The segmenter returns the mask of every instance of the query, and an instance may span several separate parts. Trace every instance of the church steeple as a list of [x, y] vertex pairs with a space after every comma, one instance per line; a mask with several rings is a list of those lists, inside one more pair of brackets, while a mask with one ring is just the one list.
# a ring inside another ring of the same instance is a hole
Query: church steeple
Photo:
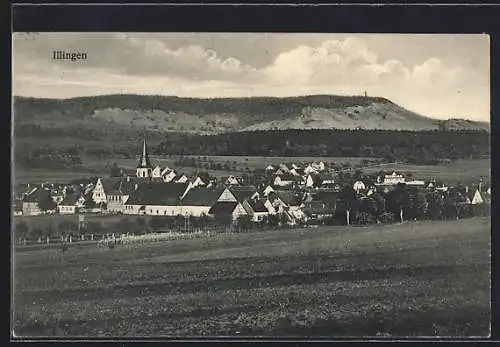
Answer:
[[152, 175], [152, 169], [148, 154], [147, 149], [146, 139], [143, 140], [143, 145], [141, 154], [136, 171], [137, 178], [138, 177], [151, 177]]

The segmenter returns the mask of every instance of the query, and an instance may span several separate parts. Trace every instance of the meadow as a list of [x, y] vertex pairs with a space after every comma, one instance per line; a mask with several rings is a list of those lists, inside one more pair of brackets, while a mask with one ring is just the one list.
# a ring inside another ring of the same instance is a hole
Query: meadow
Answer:
[[244, 233], [219, 234], [206, 238], [152, 243], [141, 246], [121, 246], [111, 249], [85, 245], [73, 245], [64, 253], [52, 248], [14, 252], [13, 305], [13, 332], [18, 336], [125, 337], [158, 336], [303, 336], [488, 336], [490, 323], [490, 219], [477, 217], [455, 221], [435, 221], [361, 227], [326, 227]]
[[[447, 183], [468, 182], [476, 182], [482, 177], [491, 177], [491, 164], [490, 159], [460, 159], [447, 164], [426, 165], [394, 164], [370, 165], [362, 169], [366, 174], [384, 170], [388, 171], [393, 170], [410, 173], [417, 179], [434, 179], [443, 180]], [[112, 158], [101, 159], [89, 156], [83, 160], [83, 166], [91, 169], [86, 171], [67, 169], [69, 170], [51, 170], [19, 168], [15, 173], [15, 183], [56, 182], [65, 183], [77, 178], [109, 175], [110, 169], [105, 167], [106, 162], [113, 163], [131, 172], [135, 170], [138, 159]], [[276, 165], [282, 163], [310, 162], [322, 160], [328, 163], [335, 163], [335, 165], [350, 164], [351, 166], [361, 164], [363, 159], [374, 160], [375, 158], [302, 157], [252, 157], [222, 156], [208, 156], [207, 159], [223, 165], [228, 161], [238, 169], [263, 169], [269, 165]], [[201, 170], [194, 167], [180, 166], [174, 165], [178, 157], [163, 157], [151, 156], [152, 165], [167, 166], [181, 172], [188, 174]], [[234, 174], [242, 174], [242, 172], [236, 172], [232, 170], [204, 170], [216, 177], [227, 176]]]

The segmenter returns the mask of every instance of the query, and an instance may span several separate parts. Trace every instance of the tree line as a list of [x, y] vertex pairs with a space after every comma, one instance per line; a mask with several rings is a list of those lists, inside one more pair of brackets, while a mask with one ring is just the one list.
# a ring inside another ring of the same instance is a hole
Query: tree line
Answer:
[[383, 158], [389, 161], [402, 160], [418, 163], [435, 163], [440, 159], [445, 158], [449, 159], [474, 158], [489, 156], [490, 150], [490, 137], [487, 131], [418, 131], [354, 130], [290, 130], [276, 130], [254, 131], [221, 134], [217, 135], [193, 135], [182, 138], [167, 138], [152, 150], [157, 155], [175, 154], [180, 155], [197, 155], [272, 156], [285, 156], [289, 157], [300, 156], [361, 157], [376, 157]]

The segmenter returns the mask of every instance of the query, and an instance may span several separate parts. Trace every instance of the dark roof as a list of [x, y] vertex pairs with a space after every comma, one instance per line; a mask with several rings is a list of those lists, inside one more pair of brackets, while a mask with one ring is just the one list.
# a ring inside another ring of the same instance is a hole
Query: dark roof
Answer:
[[301, 195], [293, 191], [277, 190], [275, 190], [269, 194], [269, 198], [272, 202], [278, 197], [279, 197], [281, 201], [282, 201], [289, 206], [297, 206], [301, 204], [302, 200]]
[[149, 205], [170, 206], [179, 205], [180, 198], [187, 188], [187, 183], [146, 183], [144, 184], [140, 184], [137, 189], [132, 193], [126, 203], [128, 205]]
[[332, 214], [335, 212], [335, 208], [333, 206], [329, 206], [323, 202], [321, 201], [312, 201], [307, 203], [306, 202], [304, 209], [303, 208], [304, 213], [309, 214]]
[[283, 180], [295, 181], [300, 179], [299, 177], [292, 174], [293, 173], [286, 172], [285, 173], [277, 175], [278, 176]]
[[68, 206], [74, 206], [79, 198], [79, 195], [73, 194], [68, 194], [60, 203], [59, 205]]
[[242, 202], [247, 199], [250, 199], [254, 194], [258, 192], [257, 188], [254, 186], [232, 186], [228, 188], [235, 197], [238, 202]]
[[119, 177], [110, 177], [112, 178], [107, 178], [101, 179], [101, 182], [103, 187], [106, 194], [118, 194], [119, 185], [121, 180]]
[[41, 200], [46, 199], [51, 199], [49, 191], [39, 188], [32, 192], [31, 194], [27, 195], [23, 198], [23, 202], [31, 202], [31, 203], [43, 201]]
[[207, 188], [203, 186], [199, 186], [190, 189], [186, 195], [181, 201], [181, 205], [188, 206], [211, 206], [215, 203], [222, 193], [225, 188]]
[[264, 204], [264, 201], [260, 200], [253, 200], [249, 199], [251, 200], [247, 200], [247, 202], [250, 206], [254, 212], [268, 212], [268, 211]]
[[210, 209], [208, 213], [210, 214], [217, 215], [232, 214], [238, 204], [237, 202], [216, 202]]
[[326, 204], [335, 204], [340, 195], [340, 193], [335, 191], [319, 191], [314, 194], [313, 195], [313, 201], [319, 201]]

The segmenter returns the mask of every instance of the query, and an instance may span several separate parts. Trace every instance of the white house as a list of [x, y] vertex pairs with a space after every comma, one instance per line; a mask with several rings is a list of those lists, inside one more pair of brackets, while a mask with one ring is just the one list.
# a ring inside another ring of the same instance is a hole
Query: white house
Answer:
[[188, 186], [186, 183], [145, 183], [139, 185], [138, 188], [131, 193], [124, 206], [124, 214], [164, 215], [176, 215], [181, 214], [180, 205], [180, 197], [183, 196]]
[[173, 170], [168, 169], [170, 170], [166, 172], [164, 171], [162, 174], [162, 178], [165, 183], [169, 183], [173, 181], [177, 175], [177, 173]]
[[223, 188], [207, 188], [202, 186], [198, 186], [190, 189], [181, 200], [179, 208], [180, 214], [184, 215], [188, 214], [189, 215], [198, 217], [204, 215], [208, 215], [211, 208], [217, 201], [223, 191]]
[[178, 175], [175, 179], [175, 182], [178, 183], [184, 183], [188, 182], [189, 178], [184, 174], [180, 174], [182, 175]]
[[361, 191], [365, 190], [366, 188], [365, 184], [361, 181], [360, 180], [356, 181], [353, 185], [353, 189], [357, 192], [359, 193]]
[[239, 180], [234, 176], [232, 175], [228, 177], [225, 183], [228, 185], [238, 185], [240, 184]]
[[162, 171], [161, 167], [157, 165], [152, 171], [152, 177], [156, 177], [157, 178], [162, 177], [161, 175]]
[[247, 211], [247, 214], [251, 216], [252, 221], [257, 222], [261, 222], [265, 217], [269, 215], [269, 213], [268, 208], [267, 208], [262, 200], [245, 200], [242, 204], [243, 208]]
[[309, 174], [318, 173], [318, 170], [315, 168], [310, 164], [308, 165], [304, 168], [304, 174], [309, 175]]
[[384, 179], [383, 184], [388, 185], [396, 185], [400, 183], [405, 183], [405, 179], [403, 175], [401, 174], [399, 174], [394, 171], [393, 173], [389, 175], [385, 175]]

